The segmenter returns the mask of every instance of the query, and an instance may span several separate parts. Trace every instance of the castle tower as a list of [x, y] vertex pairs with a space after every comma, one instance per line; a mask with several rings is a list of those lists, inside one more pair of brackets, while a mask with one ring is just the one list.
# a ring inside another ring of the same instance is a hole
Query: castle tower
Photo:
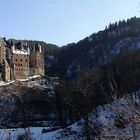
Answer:
[[9, 64], [6, 59], [5, 61], [4, 59], [3, 63], [2, 76], [4, 81], [9, 81], [10, 79], [10, 71], [11, 69]]
[[1, 65], [6, 58], [6, 47], [5, 46], [6, 44], [3, 38], [0, 38], [0, 63]]
[[44, 75], [44, 51], [43, 53], [42, 48], [40, 44], [38, 42], [34, 47], [32, 52], [30, 52], [30, 75]]
[[23, 46], [17, 46], [21, 48], [22, 49], [18, 49], [14, 47], [16, 46], [12, 46], [12, 57], [11, 62], [12, 66], [13, 74], [14, 79], [23, 79], [28, 77], [29, 75], [29, 57], [30, 53], [29, 51], [24, 49], [24, 48], [21, 47]]

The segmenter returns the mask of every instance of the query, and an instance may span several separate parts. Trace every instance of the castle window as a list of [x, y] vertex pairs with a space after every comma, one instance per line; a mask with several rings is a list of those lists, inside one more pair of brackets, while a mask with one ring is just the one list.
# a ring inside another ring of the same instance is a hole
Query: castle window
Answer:
[[21, 65], [22, 67], [22, 64]]
[[14, 60], [17, 61], [17, 59]]
[[20, 59], [20, 62], [22, 62], [22, 59]]
[[27, 58], [26, 61], [27, 63]]

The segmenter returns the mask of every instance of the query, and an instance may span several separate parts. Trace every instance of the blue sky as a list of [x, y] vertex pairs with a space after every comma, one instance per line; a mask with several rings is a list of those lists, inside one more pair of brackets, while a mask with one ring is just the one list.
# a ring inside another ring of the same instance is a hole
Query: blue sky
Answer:
[[0, 0], [0, 36], [8, 38], [24, 39], [41, 40], [50, 43], [56, 44], [61, 46], [69, 43], [76, 42], [97, 31], [102, 30], [111, 22], [119, 21], [120, 20], [135, 16], [140, 17], [140, 0]]

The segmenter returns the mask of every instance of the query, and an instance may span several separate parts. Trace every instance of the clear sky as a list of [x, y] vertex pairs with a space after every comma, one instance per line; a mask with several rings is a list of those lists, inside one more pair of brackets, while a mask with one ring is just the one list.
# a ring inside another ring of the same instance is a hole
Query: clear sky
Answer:
[[69, 43], [76, 42], [97, 31], [102, 30], [111, 22], [119, 21], [120, 20], [135, 16], [140, 17], [140, 0], [0, 0], [0, 36], [2, 37], [20, 39], [24, 39], [41, 40], [50, 43], [56, 44], [61, 46]]

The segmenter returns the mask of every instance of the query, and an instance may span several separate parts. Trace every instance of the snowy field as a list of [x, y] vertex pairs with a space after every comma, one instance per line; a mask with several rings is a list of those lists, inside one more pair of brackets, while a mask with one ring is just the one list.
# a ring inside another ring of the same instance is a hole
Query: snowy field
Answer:
[[[33, 140], [56, 140], [56, 137], [55, 137], [57, 134], [59, 130], [57, 131], [50, 132], [46, 133], [42, 133], [42, 130], [46, 128], [38, 127], [33, 127], [25, 130], [28, 131], [26, 132], [29, 132], [29, 137]], [[0, 140], [10, 140], [8, 139], [13, 140], [17, 140], [19, 136], [21, 136], [25, 135], [25, 131], [23, 128], [19, 128], [15, 129], [0, 129]]]
[[[25, 129], [21, 128], [13, 129], [0, 129], [0, 140], [19, 140], [17, 139], [21, 136], [24, 136], [27, 131], [28, 133], [28, 135], [31, 140], [58, 140], [56, 139], [61, 140], [59, 139], [68, 140], [74, 140], [80, 138], [80, 140], [83, 140], [83, 138], [78, 135], [78, 133], [80, 134], [81, 133], [81, 129], [77, 123], [74, 123], [74, 124], [68, 127], [66, 128], [68, 129], [62, 130], [64, 129], [59, 129], [55, 131], [47, 132], [48, 129], [49, 130], [51, 129], [48, 127], [36, 127], [26, 128], [26, 132]], [[75, 134], [69, 133], [71, 132], [76, 132]], [[45, 129], [47, 131], [46, 132], [44, 131]]]

